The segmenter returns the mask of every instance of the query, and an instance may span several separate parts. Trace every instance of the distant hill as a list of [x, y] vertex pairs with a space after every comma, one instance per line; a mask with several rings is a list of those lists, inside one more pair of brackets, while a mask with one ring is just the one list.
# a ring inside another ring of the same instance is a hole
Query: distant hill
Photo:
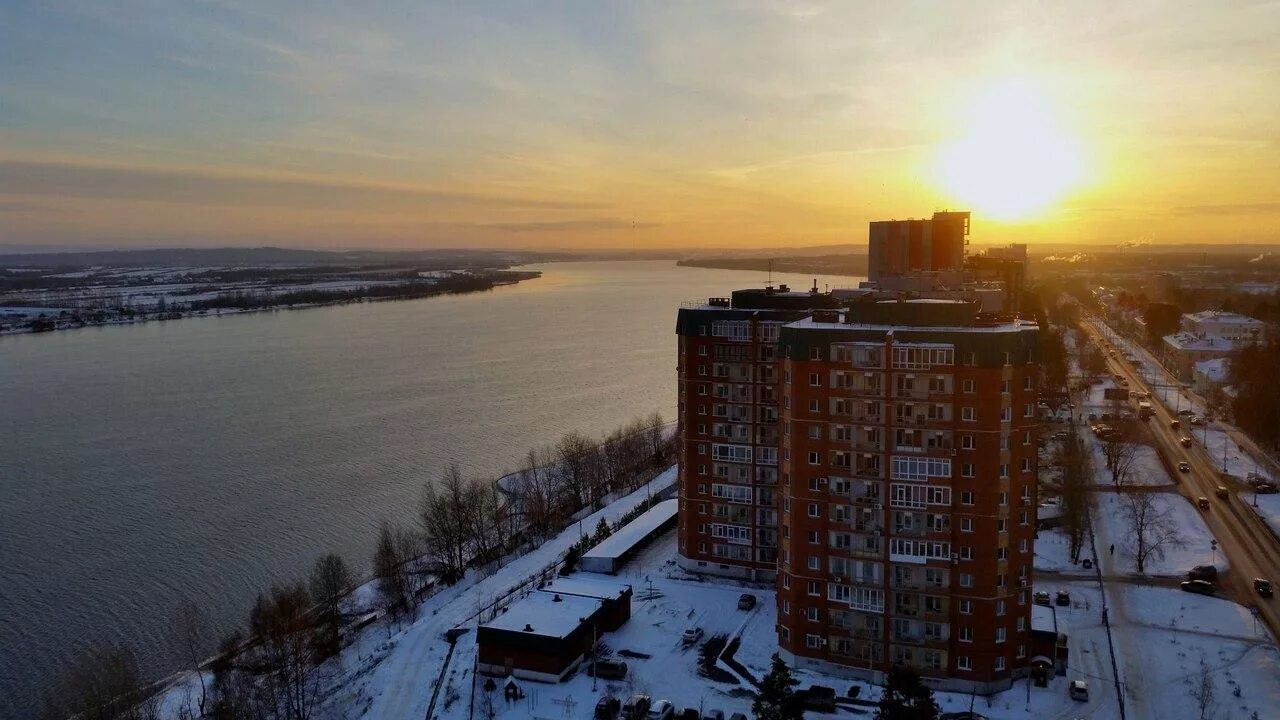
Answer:
[[163, 267], [305, 265], [312, 266], [335, 265], [349, 266], [356, 265], [411, 264], [436, 265], [454, 268], [469, 267], [490, 267], [571, 259], [568, 253], [450, 249], [411, 251], [325, 251], [267, 247], [252, 248], [211, 248], [205, 249], [183, 248], [159, 249], [99, 250], [33, 253], [12, 252], [0, 254], [0, 267], [27, 268], [110, 266]]

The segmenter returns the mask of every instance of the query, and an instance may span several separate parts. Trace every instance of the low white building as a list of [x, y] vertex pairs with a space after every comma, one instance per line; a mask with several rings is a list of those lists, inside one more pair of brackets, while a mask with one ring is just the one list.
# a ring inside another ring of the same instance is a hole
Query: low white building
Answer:
[[1196, 362], [1193, 367], [1193, 389], [1203, 396], [1209, 397], [1216, 391], [1225, 386], [1229, 379], [1229, 370], [1230, 360], [1226, 357]]
[[1239, 313], [1210, 310], [1182, 315], [1181, 321], [1182, 331], [1201, 336], [1213, 336], [1233, 341], [1256, 342], [1264, 342], [1266, 326], [1264, 322]]

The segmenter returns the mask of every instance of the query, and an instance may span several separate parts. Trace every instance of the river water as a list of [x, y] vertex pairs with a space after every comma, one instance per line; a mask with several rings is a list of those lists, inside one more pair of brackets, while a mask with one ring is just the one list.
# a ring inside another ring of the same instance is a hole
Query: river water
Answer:
[[[675, 267], [670, 261], [543, 264], [541, 279], [471, 295], [0, 337], [0, 625], [0, 718], [26, 718], [62, 658], [96, 640], [128, 641], [137, 649], [147, 672], [158, 673], [174, 663], [168, 648], [168, 616], [184, 594], [198, 602], [220, 632], [240, 623], [255, 593], [277, 580], [302, 579], [317, 554], [335, 550], [363, 572], [381, 518], [411, 522], [419, 489], [455, 461], [467, 472], [495, 476], [515, 468], [528, 448], [549, 443], [571, 429], [598, 435], [636, 416], [656, 412], [675, 417], [675, 312], [680, 303], [763, 283], [761, 273]], [[777, 275], [775, 279], [805, 288], [811, 278]]]

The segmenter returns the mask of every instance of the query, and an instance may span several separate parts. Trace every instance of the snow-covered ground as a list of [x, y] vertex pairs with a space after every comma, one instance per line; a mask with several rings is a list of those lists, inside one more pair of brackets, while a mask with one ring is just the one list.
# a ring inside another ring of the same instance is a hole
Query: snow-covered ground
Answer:
[[[1177, 526], [1181, 540], [1181, 546], [1168, 546], [1160, 557], [1148, 557], [1144, 574], [1154, 576], [1185, 576], [1186, 572], [1196, 565], [1216, 564], [1220, 569], [1225, 569], [1226, 562], [1222, 554], [1214, 552], [1210, 544], [1213, 537], [1199, 513], [1189, 502], [1176, 493], [1151, 493], [1156, 514], [1168, 513], [1171, 522]], [[1133, 561], [1134, 542], [1132, 529], [1122, 510], [1122, 494], [1101, 492], [1095, 495], [1094, 524], [1100, 556], [1105, 549], [1109, 554], [1111, 544], [1115, 545], [1115, 554], [1120, 566], [1116, 569], [1118, 574], [1135, 572]]]
[[[1071, 561], [1069, 540], [1065, 532], [1058, 527], [1039, 531], [1034, 546], [1034, 567], [1036, 571], [1049, 572], [1086, 577], [1092, 577], [1095, 573], [1093, 569], [1087, 570], [1080, 565]], [[1082, 558], [1092, 557], [1091, 546], [1087, 537], [1081, 554]]]

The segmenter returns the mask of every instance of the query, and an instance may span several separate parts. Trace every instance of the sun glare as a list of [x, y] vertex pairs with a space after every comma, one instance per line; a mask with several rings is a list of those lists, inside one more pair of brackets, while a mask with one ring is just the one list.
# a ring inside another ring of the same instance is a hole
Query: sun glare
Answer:
[[1001, 220], [1027, 219], [1047, 209], [1081, 181], [1084, 171], [1080, 150], [1071, 135], [1062, 128], [1048, 100], [1030, 83], [1010, 81], [993, 86], [976, 97], [966, 134], [941, 148], [938, 156], [937, 177], [943, 189], [952, 197], [988, 217]]

